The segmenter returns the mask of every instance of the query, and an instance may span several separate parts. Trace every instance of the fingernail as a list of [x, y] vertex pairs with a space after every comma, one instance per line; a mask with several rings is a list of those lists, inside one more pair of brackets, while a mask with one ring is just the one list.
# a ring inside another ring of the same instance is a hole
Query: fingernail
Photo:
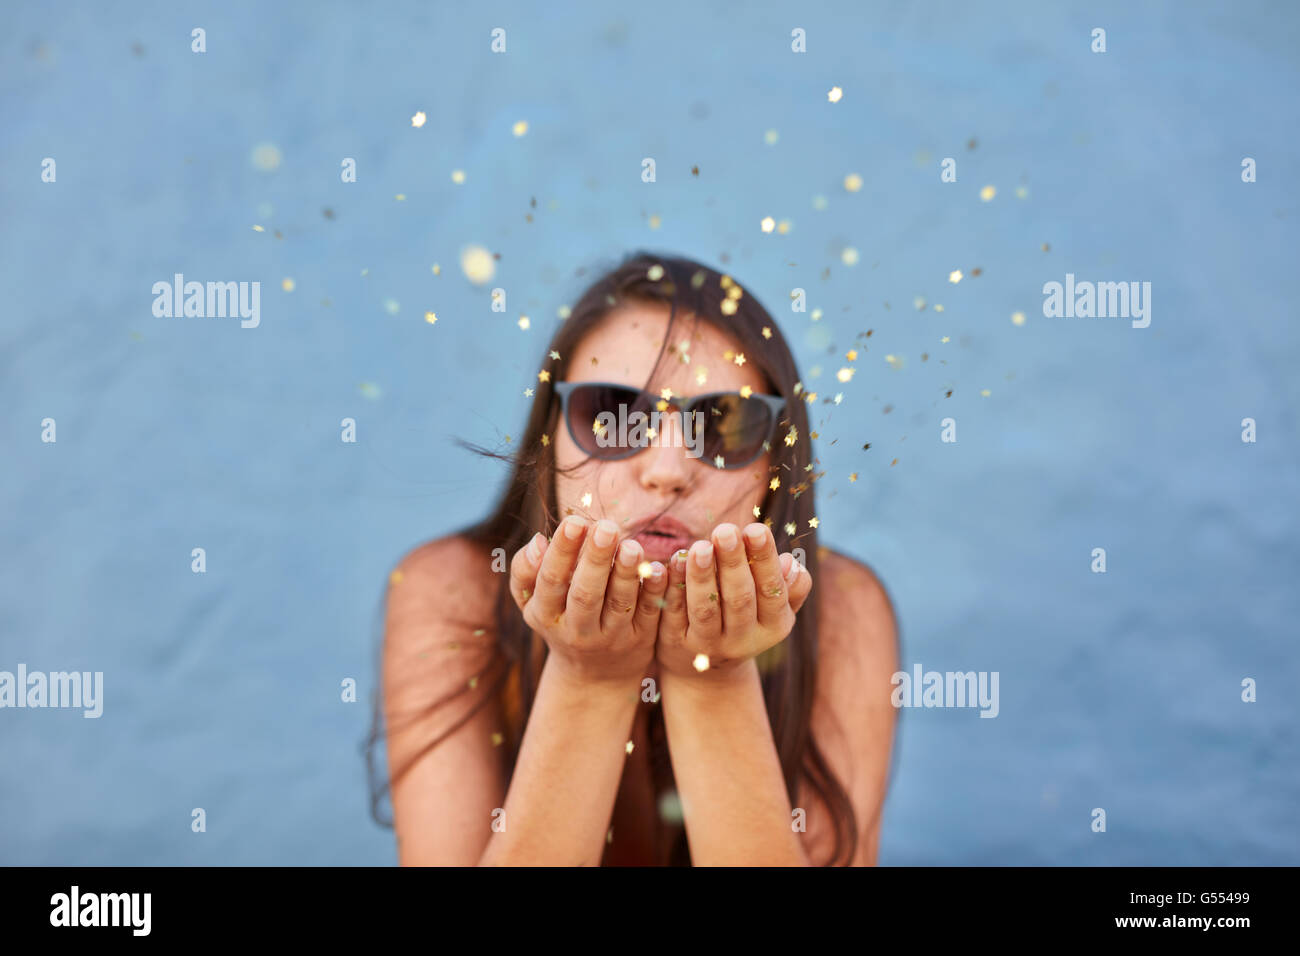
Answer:
[[796, 560], [792, 558], [789, 571], [786, 575], [786, 580], [787, 584], [792, 583], [794, 579], [798, 576], [802, 568], [801, 564]]
[[541, 555], [541, 544], [544, 538], [539, 532], [531, 540], [527, 549], [527, 556], [529, 560], [533, 565], [537, 565], [540, 561]]
[[[630, 540], [625, 540], [621, 545], [619, 549], [617, 558], [619, 563], [625, 567], [635, 566], [638, 562], [637, 545]], [[599, 538], [600, 533], [598, 529], [597, 538]]]
[[565, 538], [571, 541], [575, 541], [581, 536], [584, 526], [582, 519], [574, 517], [565, 518], [564, 529]]
[[727, 551], [732, 551], [738, 543], [738, 539], [734, 528], [728, 525], [725, 525], [717, 530], [717, 541], [722, 550]]
[[674, 570], [682, 570], [688, 557], [688, 549], [680, 549], [674, 553], [671, 559], [674, 565]]
[[701, 569], [706, 569], [711, 566], [713, 554], [713, 549], [711, 543], [704, 542], [694, 551], [696, 564]]
[[617, 532], [617, 527], [613, 522], [603, 519], [597, 523], [594, 535], [594, 541], [597, 546], [603, 548], [608, 546], [613, 542]]
[[662, 577], [665, 571], [665, 567], [657, 561], [651, 563], [651, 572], [650, 577], [657, 581]]
[[766, 529], [762, 526], [752, 526], [746, 531], [746, 536], [750, 546], [756, 549], [761, 547], [764, 543], [766, 538]]

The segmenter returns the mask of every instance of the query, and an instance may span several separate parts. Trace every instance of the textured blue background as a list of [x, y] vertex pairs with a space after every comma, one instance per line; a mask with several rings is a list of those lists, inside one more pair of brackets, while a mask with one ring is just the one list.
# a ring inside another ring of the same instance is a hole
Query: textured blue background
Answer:
[[[105, 713], [0, 710], [0, 861], [11, 863], [385, 863], [396, 860], [392, 833], [369, 822], [360, 749], [375, 680], [376, 612], [387, 573], [404, 551], [485, 511], [504, 473], [453, 446], [454, 435], [489, 444], [520, 431], [546, 338], [590, 271], [639, 246], [682, 253], [726, 268], [777, 315], [811, 389], [846, 396], [820, 426], [822, 542], [872, 562], [891, 591], [901, 620], [904, 666], [1001, 672], [1001, 716], [990, 721], [969, 710], [905, 711], [879, 856], [882, 863], [1300, 864], [1297, 623], [1297, 169], [1299, 12], [1293, 3], [939, 4], [563, 4], [81, 4], [14, 5], [0, 40], [0, 271], [6, 296], [0, 346], [0, 669], [104, 670]], [[1082, 279], [1151, 281], [1153, 321], [1043, 318], [1041, 285], [1070, 271]], [[262, 281], [262, 321], [153, 318], [151, 285], [177, 272], [198, 280]], [[501, 253], [496, 280], [511, 296], [505, 316], [456, 267], [469, 241]], [[866, 327], [875, 330], [852, 383], [834, 381], [843, 353]], [[806, 287], [821, 323], [783, 308], [792, 286]], [[279, 170], [262, 172], [249, 159], [260, 142], [282, 150]], [[760, 233], [765, 215], [792, 221], [788, 236]], [[358, 678], [362, 702], [340, 703], [340, 680]], [[1108, 574], [1089, 573], [1091, 548], [1108, 549]], [[958, 420], [958, 443], [939, 443], [942, 416]], [[942, 157], [958, 159], [958, 183], [939, 183]], [[358, 419], [359, 443], [338, 441], [343, 417]], [[339, 182], [342, 157], [357, 158], [359, 182]], [[190, 53], [191, 27], [207, 29], [208, 53]], [[1259, 703], [1239, 702], [1245, 676], [1259, 680]], [[1259, 182], [1240, 182], [1241, 157], [1258, 160]], [[488, 52], [495, 26], [507, 28], [508, 54]], [[191, 548], [207, 549], [208, 573], [190, 573]], [[1108, 810], [1108, 833], [1089, 831], [1091, 808]], [[794, 26], [808, 30], [808, 53], [789, 52]], [[58, 444], [38, 440], [44, 417], [58, 420]], [[657, 158], [658, 183], [640, 182], [643, 156]], [[45, 156], [58, 160], [58, 184], [39, 182]], [[208, 832], [190, 832], [190, 808], [206, 808]], [[1095, 26], [1108, 29], [1108, 53], [1089, 51]], [[1258, 444], [1239, 441], [1246, 416], [1258, 420]]]

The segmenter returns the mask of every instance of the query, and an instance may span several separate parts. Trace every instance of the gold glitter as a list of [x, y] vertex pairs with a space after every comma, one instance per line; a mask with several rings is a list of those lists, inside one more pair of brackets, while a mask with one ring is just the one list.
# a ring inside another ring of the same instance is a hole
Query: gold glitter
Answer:
[[406, 197], [405, 193], [400, 193], [395, 195], [395, 201], [405, 201]]
[[725, 468], [725, 458], [721, 455], [717, 455], [714, 459], [715, 466], [720, 469]]
[[862, 177], [855, 173], [847, 175], [844, 179], [844, 187], [847, 192], [858, 192], [861, 188], [863, 184]]
[[835, 86], [827, 93], [829, 102], [836, 103], [840, 101], [843, 95], [841, 87]]
[[859, 254], [855, 247], [846, 247], [841, 254], [841, 259], [845, 266], [853, 266], [857, 264], [859, 260]]
[[895, 466], [898, 462], [899, 458], [896, 458], [891, 461], [891, 467]]
[[263, 232], [266, 230], [260, 225], [255, 224], [252, 227], [253, 230], [259, 232]]
[[530, 329], [530, 321], [529, 317], [525, 315], [521, 315], [517, 323], [520, 329], [525, 330]]
[[752, 510], [753, 517], [758, 518], [761, 514], [761, 510], [760, 506], [755, 505]]
[[983, 389], [980, 393], [982, 397], [988, 397], [991, 395], [991, 391], [988, 389]]
[[991, 185], [985, 185], [980, 192], [980, 197], [982, 201], [987, 202], [992, 200], [996, 194], [996, 188]]
[[838, 393], [833, 397], [834, 404], [838, 405], [842, 403], [843, 397], [843, 393]]
[[707, 368], [701, 365], [697, 367], [695, 378], [697, 383], [701, 385], [705, 384], [707, 380]]
[[1044, 242], [1041, 246], [1041, 250], [1044, 252], [1050, 252], [1050, 243]]
[[425, 321], [430, 324], [436, 323], [437, 319], [436, 314], [432, 311], [426, 311], [425, 316]]
[[493, 732], [491, 735], [491, 741], [493, 746], [500, 746], [504, 741], [504, 736], [499, 732]]
[[777, 144], [780, 135], [776, 129], [770, 129], [765, 132], [764, 137], [765, 143], [770, 146]]
[[809, 524], [811, 528], [816, 529], [819, 527], [819, 518], [814, 517], [809, 520]]
[[561, 320], [565, 320], [570, 317], [571, 313], [570, 307], [566, 305], [558, 307], [557, 311], [557, 315]]
[[783, 219], [778, 222], [777, 227], [777, 232], [783, 235], [788, 234], [791, 228], [791, 224], [789, 220]]
[[773, 477], [769, 483], [769, 490], [777, 490], [780, 486], [780, 481], [779, 477]]
[[885, 357], [885, 361], [890, 364], [891, 368], [898, 369], [902, 367], [903, 363], [902, 359], [900, 357], [890, 354]]
[[725, 315], [731, 316], [737, 312], [738, 308], [736, 301], [731, 298], [725, 298], [720, 305], [720, 311]]
[[784, 530], [787, 535], [795, 535], [797, 532], [797, 526], [793, 521], [784, 525]]
[[469, 688], [472, 689], [476, 688], [478, 681], [477, 675], [469, 678], [468, 683]]
[[743, 353], [738, 353], [734, 359], [734, 363], [738, 366], [743, 366], [745, 363], [745, 357]]
[[857, 350], [849, 350], [846, 354], [846, 359], [851, 362], [856, 360], [857, 356]]
[[541, 437], [541, 443], [544, 447], [549, 446], [550, 440], [549, 435], [544, 433]]
[[639, 579], [643, 580], [649, 577], [653, 571], [652, 563], [648, 561], [643, 561], [638, 564], [637, 571]]
[[936, 304], [934, 307], [934, 311], [941, 314], [944, 310], [944, 306], [941, 304]]
[[743, 295], [743, 289], [738, 285], [733, 283], [727, 290], [727, 298], [733, 300], [739, 300]]
[[585, 508], [590, 507], [592, 500], [592, 494], [589, 492], [587, 492], [582, 495], [581, 500], [582, 506]]
[[665, 271], [662, 265], [656, 264], [650, 267], [647, 273], [648, 279], [652, 281], [659, 281], [663, 276]]
[[561, 359], [561, 355], [555, 350], [550, 350], [549, 354], [549, 358], [557, 361]]
[[441, 270], [440, 264], [434, 263], [431, 267], [432, 273], [436, 276], [440, 275]]
[[284, 278], [282, 281], [282, 290], [286, 292], [292, 292], [295, 288], [295, 281], [291, 278]]
[[796, 444], [798, 435], [796, 426], [792, 426], [785, 438], [785, 444], [788, 446], [793, 446]]
[[710, 664], [708, 655], [701, 653], [696, 655], [693, 661], [693, 668], [702, 673], [709, 668]]
[[747, 399], [751, 397], [752, 393], [752, 387], [750, 386], [746, 385], [741, 387], [740, 391], [741, 397]]
[[924, 297], [918, 296], [914, 298], [914, 308], [918, 311], [923, 311], [926, 307], [926, 301]]
[[424, 126], [427, 118], [425, 113], [423, 111], [419, 111], [411, 117], [411, 125], [415, 128], [420, 128]]
[[464, 171], [460, 169], [452, 170], [451, 177], [453, 183], [459, 185], [464, 183], [466, 179], [466, 176]]
[[656, 214], [649, 217], [649, 224], [651, 229], [658, 229], [660, 226], [662, 221], [660, 215]]
[[538, 378], [539, 382], [550, 382], [550, 370], [543, 370], [538, 372]]
[[760, 225], [762, 232], [767, 233], [771, 233], [775, 227], [775, 220], [769, 216], [762, 219]]
[[1028, 195], [1028, 189], [1023, 186], [1019, 186], [1016, 190], [1016, 194], [1017, 198], [1022, 199], [1026, 199]]
[[766, 339], [771, 339], [772, 333], [770, 327], [764, 326], [762, 330], [763, 337]]
[[512, 129], [513, 135], [517, 137], [522, 137], [528, 132], [528, 125], [527, 121], [521, 120], [514, 123]]
[[1023, 312], [1018, 311], [1011, 314], [1011, 321], [1018, 326], [1022, 326], [1025, 324], [1026, 318]]
[[815, 195], [812, 200], [812, 207], [818, 211], [824, 211], [828, 206], [828, 201], [826, 197], [822, 195]]
[[858, 473], [850, 473], [849, 479], [851, 483], [856, 482], [858, 478]]
[[533, 397], [535, 391], [530, 387], [526, 387], [523, 393], [525, 397]]
[[390, 585], [395, 586], [400, 584], [404, 577], [403, 573], [399, 570], [394, 570], [390, 575]]
[[950, 340], [949, 336], [945, 336], [941, 338], [941, 342], [947, 344]]
[[478, 245], [470, 245], [461, 250], [460, 263], [463, 272], [468, 280], [475, 285], [481, 285], [491, 280], [495, 273], [495, 261], [486, 248]]
[[812, 321], [819, 321], [823, 316], [823, 312], [821, 308], [815, 308], [810, 315]]
[[949, 282], [955, 284], [960, 282], [962, 278], [962, 272], [959, 270], [953, 270], [948, 277]]
[[700, 289], [706, 280], [706, 274], [704, 270], [699, 270], [691, 277], [691, 285], [693, 289]]
[[840, 369], [837, 373], [837, 377], [840, 382], [847, 382], [851, 380], [856, 370], [850, 367], [846, 367]]
[[[626, 753], [630, 755], [634, 749], [634, 743], [632, 740], [628, 740], [625, 746]], [[612, 827], [610, 832], [612, 840]]]

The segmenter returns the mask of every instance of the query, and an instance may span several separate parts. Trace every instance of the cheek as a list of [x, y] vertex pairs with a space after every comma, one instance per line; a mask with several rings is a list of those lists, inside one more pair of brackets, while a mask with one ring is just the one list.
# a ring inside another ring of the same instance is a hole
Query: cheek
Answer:
[[[566, 432], [555, 440], [555, 457], [557, 472], [555, 478], [557, 505], [561, 517], [571, 512], [596, 517], [609, 516], [613, 502], [626, 496], [624, 489], [636, 480], [632, 467], [624, 462], [597, 462], [579, 449]], [[584, 496], [591, 493], [590, 504], [583, 504]]]
[[707, 471], [706, 484], [701, 490], [708, 501], [715, 504], [715, 523], [731, 522], [742, 527], [757, 520], [761, 521], [765, 514], [756, 519], [753, 512], [755, 506], [761, 507], [768, 492], [769, 456], [765, 457], [742, 469], [733, 472], [711, 469]]

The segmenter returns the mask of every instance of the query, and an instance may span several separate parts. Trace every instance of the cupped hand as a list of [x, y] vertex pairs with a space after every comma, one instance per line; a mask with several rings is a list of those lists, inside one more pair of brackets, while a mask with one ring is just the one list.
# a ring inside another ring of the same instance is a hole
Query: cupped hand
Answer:
[[789, 553], [778, 554], [772, 533], [764, 524], [752, 523], [742, 530], [730, 523], [717, 526], [709, 541], [696, 541], [687, 552], [679, 551], [669, 560], [667, 596], [659, 623], [656, 657], [662, 670], [676, 676], [725, 678], [729, 672], [784, 640], [792, 632], [796, 614], [812, 590], [811, 575]]
[[658, 562], [651, 562], [643, 583], [638, 571], [645, 559], [641, 544], [629, 538], [616, 547], [618, 526], [607, 518], [592, 524], [573, 514], [562, 521], [550, 541], [539, 533], [512, 557], [510, 591], [528, 626], [543, 638], [560, 665], [581, 681], [621, 681], [642, 677], [654, 658], [657, 630], [668, 580], [667, 569]]

